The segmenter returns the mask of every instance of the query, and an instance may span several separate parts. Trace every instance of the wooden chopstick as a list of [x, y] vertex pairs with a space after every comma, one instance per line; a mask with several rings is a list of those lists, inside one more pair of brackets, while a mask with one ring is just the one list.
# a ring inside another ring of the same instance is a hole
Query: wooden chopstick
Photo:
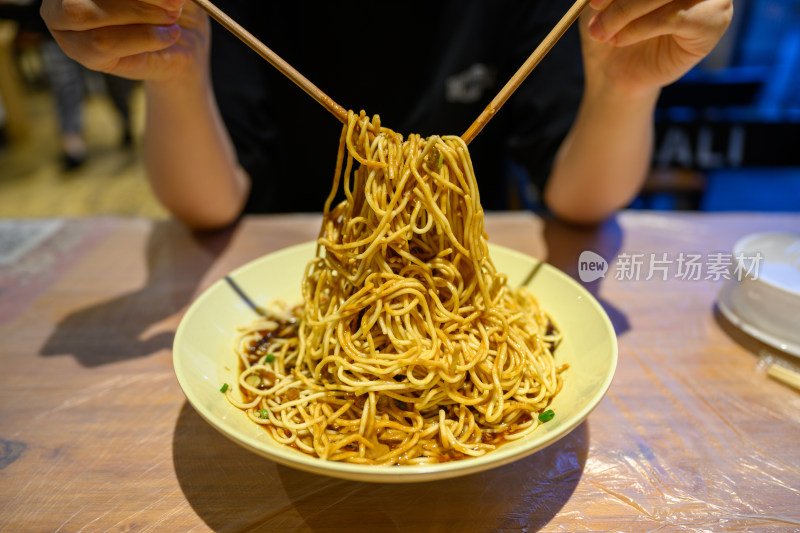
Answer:
[[222, 26], [229, 31], [262, 57], [334, 115], [342, 123], [347, 123], [347, 110], [336, 103], [306, 78], [244, 28], [208, 0], [193, 0], [197, 5]]
[[470, 143], [485, 126], [507, 100], [521, 84], [567, 30], [578, 18], [591, 0], [577, 0], [573, 5], [501, 90], [461, 137], [466, 144]]
[[767, 368], [767, 374], [771, 377], [785, 384], [793, 387], [796, 389], [800, 390], [800, 373], [799, 373], [774, 363]]

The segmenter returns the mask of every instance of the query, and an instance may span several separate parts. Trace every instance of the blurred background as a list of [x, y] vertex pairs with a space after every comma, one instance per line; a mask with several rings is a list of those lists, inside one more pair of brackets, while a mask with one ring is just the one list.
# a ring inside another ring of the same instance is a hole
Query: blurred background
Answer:
[[[657, 111], [657, 136], [651, 175], [631, 207], [637, 209], [719, 211], [800, 211], [800, 0], [735, 0], [735, 17], [729, 30], [715, 51], [686, 77], [663, 92]], [[93, 214], [117, 214], [164, 218], [168, 215], [151, 194], [138, 151], [143, 126], [143, 92], [140, 84], [88, 71], [62, 55], [38, 17], [38, 3], [25, 0], [0, 0], [0, 217], [78, 216]]]
[[680, 81], [664, 90], [658, 106], [656, 128], [657, 136], [652, 175], [634, 206], [655, 209], [800, 211], [800, 0], [734, 0], [735, 14], [731, 26], [722, 41], [708, 58]]
[[39, 15], [40, 0], [0, 0], [0, 165], [0, 218], [109, 214], [138, 215], [155, 218], [167, 218], [168, 214], [156, 201], [149, 188], [139, 152], [139, 144], [144, 124], [144, 97], [141, 84], [89, 71], [65, 56], [50, 35]]

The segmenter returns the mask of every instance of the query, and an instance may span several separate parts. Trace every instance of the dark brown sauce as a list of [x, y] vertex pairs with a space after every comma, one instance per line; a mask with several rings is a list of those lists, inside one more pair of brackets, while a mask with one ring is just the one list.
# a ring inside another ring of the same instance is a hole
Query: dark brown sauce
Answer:
[[[259, 338], [252, 340], [246, 348], [245, 354], [250, 365], [256, 364], [261, 358], [274, 352], [273, 347], [275, 339], [287, 339], [296, 336], [299, 325], [299, 318], [285, 319], [279, 319], [269, 315], [270, 320], [277, 323], [277, 327], [272, 330], [261, 330], [257, 332]], [[256, 372], [263, 381], [256, 388], [260, 390], [265, 390], [272, 387], [278, 377], [274, 372], [266, 370]], [[247, 402], [254, 399], [254, 395], [240, 386], [240, 390]], [[239, 366], [239, 373], [245, 372], [246, 366], [241, 360]], [[291, 312], [295, 317], [301, 308], [295, 308]], [[299, 392], [293, 389], [298, 396]]]
[[250, 364], [256, 363], [259, 359], [268, 354], [272, 353], [272, 347], [276, 339], [286, 339], [295, 336], [299, 327], [299, 320], [294, 318], [289, 320], [283, 319], [277, 319], [273, 316], [268, 318], [277, 323], [277, 327], [272, 330], [261, 330], [257, 332], [260, 338], [252, 340], [246, 350], [246, 354]]

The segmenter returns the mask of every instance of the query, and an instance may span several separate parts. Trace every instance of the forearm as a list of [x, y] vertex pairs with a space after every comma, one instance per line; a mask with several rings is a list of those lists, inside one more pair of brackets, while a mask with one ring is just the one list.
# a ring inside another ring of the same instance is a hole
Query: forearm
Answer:
[[733, 9], [731, 0], [699, 0], [688, 3], [677, 0], [592, 0], [590, 7], [583, 12], [580, 22], [586, 86], [578, 117], [558, 153], [544, 195], [545, 201], [556, 215], [573, 222], [586, 223], [599, 222], [630, 202], [640, 188], [649, 169], [653, 147], [653, 114], [660, 89], [681, 77], [711, 51], [729, 24]]
[[655, 90], [634, 94], [625, 94], [621, 91], [587, 88], [578, 115], [556, 157], [551, 175], [545, 190], [545, 202], [556, 215], [566, 220], [578, 223], [595, 223], [601, 221], [629, 203], [633, 199], [643, 183], [651, 162], [653, 139], [653, 113], [659, 92]]
[[176, 217], [191, 227], [202, 229], [222, 227], [234, 221], [241, 211], [249, 190], [249, 179], [237, 162], [235, 151], [219, 113], [209, 81], [192, 84], [185, 83], [178, 87], [168, 84], [146, 83], [147, 112], [144, 151], [148, 178], [157, 197]]

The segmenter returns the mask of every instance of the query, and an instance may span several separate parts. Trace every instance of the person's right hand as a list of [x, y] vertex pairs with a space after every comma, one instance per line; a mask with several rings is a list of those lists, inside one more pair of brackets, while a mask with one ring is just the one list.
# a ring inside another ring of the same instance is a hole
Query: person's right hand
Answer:
[[56, 40], [66, 54], [88, 68], [126, 78], [160, 82], [180, 81], [197, 77], [205, 73], [209, 48], [210, 34], [208, 17], [193, 3], [182, 0], [43, 0], [41, 15]]

